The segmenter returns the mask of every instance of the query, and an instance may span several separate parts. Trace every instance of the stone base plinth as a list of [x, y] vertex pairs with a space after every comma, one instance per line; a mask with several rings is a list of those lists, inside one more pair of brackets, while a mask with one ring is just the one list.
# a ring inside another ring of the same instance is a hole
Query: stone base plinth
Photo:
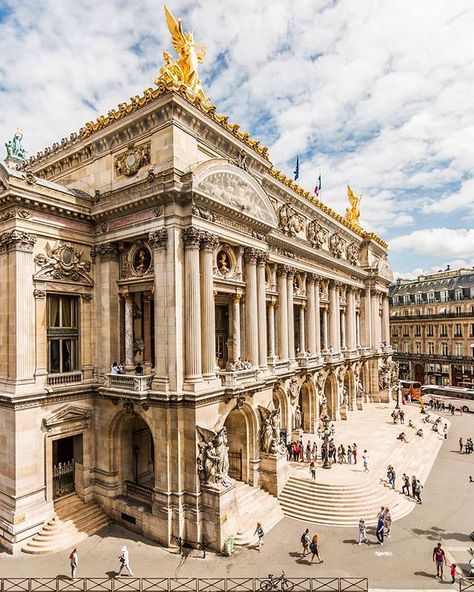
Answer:
[[340, 419], [343, 420], [347, 420], [347, 415], [348, 409], [346, 404], [344, 404], [340, 406]]
[[287, 458], [285, 454], [278, 453], [275, 455], [261, 453], [260, 472], [260, 486], [274, 496], [279, 496], [289, 477], [289, 470]]
[[202, 532], [203, 538], [210, 543], [211, 547], [220, 553], [223, 549], [224, 543], [227, 538], [232, 535], [236, 535], [238, 529], [236, 495], [236, 486], [234, 482], [233, 484], [226, 487], [203, 485], [201, 492]]

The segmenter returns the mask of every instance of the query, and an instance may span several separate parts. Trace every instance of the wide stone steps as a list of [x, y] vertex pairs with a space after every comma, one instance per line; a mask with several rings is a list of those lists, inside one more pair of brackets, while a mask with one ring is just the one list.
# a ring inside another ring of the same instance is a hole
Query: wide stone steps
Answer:
[[380, 483], [342, 486], [313, 483], [307, 480], [291, 476], [279, 497], [279, 501], [285, 515], [302, 521], [337, 526], [357, 526], [360, 518], [363, 517], [368, 525], [376, 524], [376, 516], [382, 505], [390, 508], [392, 519], [396, 520], [409, 513], [413, 507], [414, 502]]
[[283, 512], [277, 499], [269, 493], [241, 482], [237, 482], [237, 490], [236, 495], [239, 520], [238, 532], [235, 538], [235, 544], [241, 546], [255, 544], [257, 539], [255, 532], [257, 522], [260, 522], [265, 533], [271, 530], [284, 516]]
[[43, 527], [39, 532], [30, 539], [22, 549], [23, 552], [31, 554], [46, 554], [72, 547], [81, 540], [97, 532], [109, 524], [110, 520], [100, 506], [93, 502], [84, 503], [75, 493], [57, 501], [54, 506], [55, 514]]

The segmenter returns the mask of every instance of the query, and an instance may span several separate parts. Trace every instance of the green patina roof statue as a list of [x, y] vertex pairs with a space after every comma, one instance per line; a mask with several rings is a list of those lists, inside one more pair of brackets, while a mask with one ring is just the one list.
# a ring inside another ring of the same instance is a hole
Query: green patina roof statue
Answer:
[[22, 161], [26, 160], [26, 151], [21, 144], [23, 137], [21, 129], [17, 129], [12, 140], [5, 143], [6, 148], [8, 157], [14, 160]]

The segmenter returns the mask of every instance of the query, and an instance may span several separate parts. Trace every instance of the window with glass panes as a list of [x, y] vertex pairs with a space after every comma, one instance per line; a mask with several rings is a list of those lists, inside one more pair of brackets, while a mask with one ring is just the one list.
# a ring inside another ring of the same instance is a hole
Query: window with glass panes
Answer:
[[47, 297], [47, 303], [48, 325], [47, 329], [48, 347], [48, 371], [51, 373], [64, 373], [78, 370], [79, 366], [79, 330], [78, 307], [78, 297], [74, 296], [55, 294], [49, 294]]

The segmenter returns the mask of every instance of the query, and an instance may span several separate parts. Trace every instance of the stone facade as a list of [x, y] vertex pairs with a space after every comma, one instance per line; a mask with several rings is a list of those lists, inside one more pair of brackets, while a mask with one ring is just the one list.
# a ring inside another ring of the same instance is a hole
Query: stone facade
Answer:
[[452, 270], [448, 269], [419, 277], [415, 280], [399, 280], [390, 287], [390, 319], [392, 340], [400, 368], [400, 376], [408, 380], [414, 380], [427, 384], [462, 386], [474, 387], [474, 274], [472, 269], [464, 269]]
[[[348, 420], [366, 401], [388, 396], [379, 390], [379, 369], [391, 359], [387, 289], [392, 278], [384, 242], [347, 222], [274, 170], [265, 151], [177, 93], [167, 92], [104, 128], [56, 144], [20, 170], [0, 166], [0, 265], [3, 281], [0, 305], [0, 543], [13, 552], [52, 515], [54, 500], [71, 486], [85, 501], [95, 498], [116, 521], [166, 545], [175, 544], [177, 536], [196, 543], [205, 538], [218, 549], [237, 526], [235, 478], [278, 495], [288, 472], [278, 437], [294, 438], [303, 430], [314, 434], [323, 410], [335, 420]], [[58, 480], [57, 472], [74, 459], [73, 483]], [[127, 374], [110, 374], [113, 361], [122, 362]], [[139, 362], [144, 375], [133, 373]]]

